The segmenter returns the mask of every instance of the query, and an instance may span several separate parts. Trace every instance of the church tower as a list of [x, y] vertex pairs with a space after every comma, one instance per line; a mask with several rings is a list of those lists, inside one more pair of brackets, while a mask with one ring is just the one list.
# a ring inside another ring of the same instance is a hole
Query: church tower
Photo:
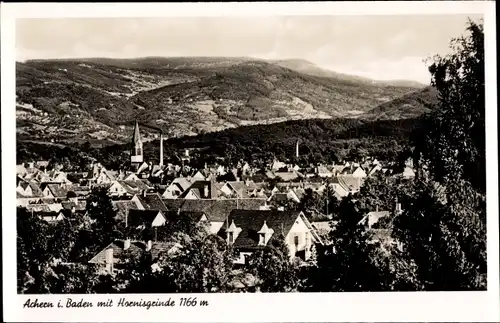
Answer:
[[137, 121], [136, 119], [135, 125], [132, 142], [131, 153], [131, 162], [132, 166], [134, 166], [138, 167], [143, 161], [143, 144], [140, 135], [139, 126]]

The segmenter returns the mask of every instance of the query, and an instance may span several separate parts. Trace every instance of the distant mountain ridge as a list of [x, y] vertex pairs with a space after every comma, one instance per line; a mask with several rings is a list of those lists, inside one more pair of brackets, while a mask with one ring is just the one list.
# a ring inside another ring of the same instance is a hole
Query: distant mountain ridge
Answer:
[[348, 80], [355, 82], [360, 82], [368, 84], [374, 84], [392, 86], [398, 86], [416, 88], [423, 88], [427, 86], [416, 81], [406, 80], [376, 80], [365, 77], [340, 73], [322, 68], [309, 61], [302, 59], [286, 59], [284, 60], [272, 60], [271, 62], [290, 69], [303, 73], [316, 76], [325, 77]]
[[[323, 70], [308, 61], [298, 60], [272, 61], [242, 57], [148, 57], [135, 59], [89, 58], [81, 59], [32, 60], [16, 64], [16, 81], [18, 136], [22, 140], [42, 140], [58, 142], [111, 142], [120, 143], [128, 140], [135, 119], [146, 125], [145, 140], [153, 140], [161, 129], [168, 138], [217, 131], [244, 125], [265, 124], [301, 119], [324, 119], [346, 117], [371, 118], [375, 108], [416, 91], [421, 88], [378, 83], [368, 79]], [[425, 107], [414, 106], [411, 117], [427, 111]], [[384, 111], [384, 118], [392, 118], [390, 109]], [[397, 118], [405, 118], [404, 111], [397, 110]]]

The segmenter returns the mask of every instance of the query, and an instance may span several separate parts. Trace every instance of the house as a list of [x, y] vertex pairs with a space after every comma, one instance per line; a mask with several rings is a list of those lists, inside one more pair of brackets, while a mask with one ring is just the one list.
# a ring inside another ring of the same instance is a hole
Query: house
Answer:
[[166, 189], [163, 194], [162, 197], [168, 199], [177, 198], [184, 192], [192, 185], [192, 182], [188, 179], [183, 177], [179, 177], [174, 179]]
[[243, 198], [248, 197], [248, 188], [245, 182], [243, 181], [230, 181], [223, 184], [223, 185], [220, 189], [221, 192], [227, 197], [236, 197]]
[[36, 215], [41, 219], [47, 222], [51, 223], [63, 220], [65, 219], [65, 217], [62, 211], [57, 211], [59, 212], [53, 211], [44, 211], [42, 212], [37, 212]]
[[131, 259], [137, 259], [147, 254], [151, 257], [154, 265], [162, 254], [175, 252], [177, 250], [182, 247], [179, 245], [174, 243], [158, 242], [149, 240], [145, 242], [141, 241], [131, 241], [129, 238], [124, 240], [116, 240], [108, 245], [96, 254], [93, 258], [89, 260], [89, 263], [99, 265], [101, 271], [108, 274], [114, 274], [120, 271], [127, 262]]
[[305, 183], [304, 184], [304, 190], [310, 189], [314, 192], [319, 193], [317, 194], [322, 194], [323, 192], [326, 188], [326, 184], [322, 183], [309, 182]]
[[227, 242], [232, 245], [239, 254], [239, 258], [234, 262], [238, 264], [245, 264], [245, 257], [256, 251], [272, 244], [273, 239], [284, 239], [285, 244], [288, 246], [290, 259], [296, 257], [300, 257], [305, 260], [309, 260], [311, 253], [311, 248], [315, 243], [323, 244], [321, 239], [313, 227], [302, 212], [292, 212], [265, 210], [244, 210], [238, 209], [231, 212], [220, 232], [220, 236], [225, 236]]
[[378, 172], [382, 171], [382, 168], [380, 164], [376, 164], [372, 166], [369, 170], [368, 174], [366, 175], [371, 176], [372, 176], [376, 174]]
[[42, 197], [43, 193], [38, 184], [32, 181], [19, 180], [16, 189], [16, 191], [24, 197]]
[[44, 187], [42, 191], [44, 197], [53, 198], [66, 198], [68, 193], [65, 187], [64, 187], [60, 184], [52, 183], [48, 183], [41, 186]]
[[112, 201], [113, 207], [116, 212], [116, 216], [115, 219], [124, 223], [128, 221], [128, 217], [130, 210], [135, 209], [144, 209], [141, 204], [137, 203], [136, 201], [128, 200], [122, 200], [118, 201]]
[[189, 219], [192, 223], [196, 225], [204, 223], [210, 224], [210, 222], [207, 215], [202, 211], [183, 211], [179, 210], [177, 211], [171, 211], [167, 212], [164, 214], [166, 219], [166, 225], [168, 225], [175, 222], [180, 220], [181, 219]]
[[133, 196], [134, 194], [138, 194], [151, 189], [152, 187], [146, 180], [138, 179], [140, 180], [121, 181], [121, 180], [117, 181], [113, 181], [111, 185], [108, 190], [109, 194], [112, 196], [125, 196], [123, 195]]
[[141, 179], [134, 173], [130, 173], [127, 175], [126, 173], [123, 179], [125, 181], [137, 181]]
[[134, 195], [131, 201], [135, 203], [138, 207], [138, 209], [160, 211], [165, 212], [169, 210], [162, 198], [158, 193], [152, 193], [148, 194], [144, 193], [140, 195], [138, 194]]
[[198, 171], [195, 173], [196, 174], [192, 176], [192, 180], [195, 181], [205, 181], [206, 179], [206, 177], [200, 172], [202, 171]]
[[339, 200], [346, 196], [350, 193], [350, 189], [348, 185], [344, 182], [342, 178], [336, 177], [335, 177], [331, 184], [330, 182], [330, 187], [334, 193], [335, 197]]
[[358, 224], [362, 224], [367, 225], [368, 229], [372, 229], [372, 226], [376, 223], [382, 218], [387, 217], [389, 217], [391, 213], [390, 211], [378, 211], [378, 206], [376, 211], [369, 212], [362, 220], [360, 220]]
[[108, 171], [106, 168], [99, 164], [93, 164], [87, 175], [87, 180], [90, 182], [97, 184], [110, 184], [117, 179], [116, 176], [115, 172]]
[[272, 164], [271, 163], [271, 168], [273, 171], [277, 171], [286, 167], [287, 165], [284, 163], [277, 160], [274, 160]]
[[180, 212], [203, 212], [207, 217], [210, 222], [210, 232], [214, 234], [218, 232], [223, 225], [225, 220], [233, 210], [237, 209], [258, 210], [267, 205], [266, 199], [248, 198], [250, 199], [225, 199], [217, 200], [215, 199], [193, 200], [175, 199], [163, 200], [169, 209], [174, 210], [180, 210]]
[[67, 177], [67, 173], [60, 171], [54, 170], [52, 170], [48, 172], [47, 175], [49, 177], [48, 182], [57, 183], [61, 183], [67, 185], [71, 185], [72, 183]]
[[166, 219], [161, 210], [148, 210], [130, 209], [127, 217], [125, 217], [125, 227], [139, 228], [143, 229], [161, 226], [165, 225]]
[[415, 173], [413, 169], [411, 167], [407, 166], [406, 166], [403, 171], [400, 175], [403, 179], [414, 179], [415, 177]]
[[217, 196], [217, 192], [214, 180], [212, 181], [200, 180], [193, 182], [191, 186], [184, 192], [178, 198], [187, 199], [215, 199]]
[[148, 177], [150, 168], [150, 166], [147, 162], [143, 161], [140, 165], [139, 164], [136, 173], [137, 174], [138, 174], [140, 178], [143, 178]]
[[362, 184], [362, 179], [358, 177], [355, 177], [351, 175], [339, 175], [335, 177], [335, 179], [331, 182], [337, 183], [342, 185], [349, 190], [350, 193], [354, 193], [359, 192], [360, 189]]
[[316, 174], [321, 177], [325, 178], [326, 177], [332, 177], [334, 174], [325, 166], [321, 165], [317, 167], [317, 169]]
[[366, 178], [367, 176], [366, 172], [362, 168], [358, 166], [352, 172], [352, 176], [356, 178]]
[[295, 171], [290, 171], [292, 172], [274, 172], [274, 177], [280, 178], [283, 181], [287, 182], [295, 180], [299, 178], [300, 177], [304, 177], [299, 172]]
[[89, 186], [71, 185], [69, 186], [67, 186], [66, 189], [68, 193], [68, 197], [74, 193], [74, 194], [78, 200], [85, 200], [87, 196], [91, 193], [91, 189]]
[[46, 169], [49, 165], [49, 161], [40, 160], [40, 161], [35, 162], [35, 167], [41, 169]]
[[278, 192], [274, 193], [269, 197], [268, 202], [273, 202], [278, 203], [282, 202], [291, 201], [298, 203], [300, 202], [300, 200], [296, 193], [293, 189], [288, 189], [286, 192], [282, 193]]
[[25, 166], [23, 165], [25, 164], [19, 164], [21, 165], [16, 165], [16, 174], [22, 177], [23, 177], [27, 174], [27, 170]]

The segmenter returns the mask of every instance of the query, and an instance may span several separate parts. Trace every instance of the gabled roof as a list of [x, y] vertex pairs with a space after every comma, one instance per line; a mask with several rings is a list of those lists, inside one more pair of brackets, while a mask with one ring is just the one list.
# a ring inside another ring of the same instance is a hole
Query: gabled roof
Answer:
[[74, 208], [76, 209], [77, 205], [74, 202], [70, 201], [63, 201], [62, 203], [61, 201], [62, 208], [66, 210], [72, 210], [70, 209]]
[[127, 225], [133, 227], [137, 227], [143, 225], [147, 227], [151, 227], [154, 220], [158, 215], [163, 216], [162, 212], [158, 210], [146, 210], [130, 209], [128, 214], [128, 218]]
[[[105, 264], [106, 260], [106, 250], [110, 248], [113, 249], [113, 259], [115, 264], [119, 264], [123, 262], [125, 254], [128, 254], [133, 257], [138, 257], [142, 255], [147, 252], [147, 243], [140, 241], [131, 241], [129, 249], [124, 250], [124, 240], [116, 240], [104, 248], [93, 257], [88, 263]], [[150, 251], [153, 261], [158, 259], [162, 252], [167, 252], [175, 245], [172, 243], [152, 241], [151, 245], [151, 249]]]
[[266, 205], [266, 199], [258, 199], [253, 198], [249, 199], [234, 199], [216, 200], [214, 199], [198, 200], [170, 199], [164, 199], [165, 204], [172, 210], [180, 209], [182, 211], [199, 211], [205, 213], [211, 222], [223, 222], [229, 215], [231, 211], [238, 208], [243, 209], [257, 210], [262, 206]]
[[157, 193], [150, 193], [152, 194], [141, 195], [137, 195], [137, 197], [145, 209], [150, 210], [168, 211], [168, 209], [160, 195]]
[[182, 189], [182, 191], [184, 191], [188, 189], [191, 185], [192, 184], [191, 181], [184, 177], [178, 177], [174, 179], [171, 184], [177, 184], [178, 187]]
[[[180, 195], [180, 198], [184, 198], [190, 191], [193, 191], [193, 193], [197, 194], [198, 197], [202, 199], [213, 199], [217, 197], [217, 194], [214, 182], [210, 181], [194, 181], [191, 186]], [[206, 192], [205, 187], [209, 188], [208, 189], [208, 192]]]
[[183, 211], [179, 212], [173, 211], [168, 211], [170, 212], [165, 212], [164, 216], [169, 223], [174, 222], [182, 218], [187, 218], [191, 219], [194, 223], [198, 223], [202, 218], [205, 214], [203, 211]]
[[61, 216], [61, 212], [51, 211], [44, 211], [40, 212], [36, 212], [36, 215], [42, 219], [48, 221], [52, 220], [53, 218], [57, 218], [60, 214]]
[[41, 189], [39, 185], [33, 181], [28, 181], [29, 186], [31, 187], [32, 193], [32, 197], [39, 197], [43, 196], [42, 190]]
[[287, 193], [274, 193], [269, 199], [269, 201], [280, 202], [285, 202], [289, 200], [288, 195]]
[[137, 204], [133, 201], [126, 200], [124, 201], [112, 201], [112, 203], [116, 211], [116, 219], [121, 221], [125, 221], [127, 216], [128, 216], [129, 211], [133, 209], [138, 209], [138, 208]]
[[50, 184], [50, 183], [45, 186], [50, 190], [50, 191], [54, 197], [65, 197], [67, 196], [67, 192], [65, 188], [58, 184]]
[[301, 174], [296, 171], [291, 171], [293, 172], [274, 172], [274, 174], [275, 176], [280, 178], [285, 181], [290, 181], [295, 179], [301, 177]]
[[258, 232], [266, 222], [267, 227], [273, 230], [275, 235], [281, 235], [286, 236], [301, 213], [297, 211], [290, 212], [270, 210], [233, 210], [230, 214], [226, 222], [227, 226], [234, 221], [235, 225], [242, 230], [241, 231], [234, 242], [234, 246], [238, 248], [254, 248], [258, 246], [259, 239]]

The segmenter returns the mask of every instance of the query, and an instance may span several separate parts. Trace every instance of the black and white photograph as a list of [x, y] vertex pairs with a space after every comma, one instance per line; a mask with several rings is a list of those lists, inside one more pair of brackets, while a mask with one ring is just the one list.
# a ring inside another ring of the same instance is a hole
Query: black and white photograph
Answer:
[[[483, 13], [342, 15], [327, 12], [323, 14], [240, 16], [142, 16], [15, 18], [15, 138], [8, 138], [15, 147], [15, 207], [9, 217], [15, 218], [15, 258], [17, 295], [153, 294], [187, 294], [183, 306], [209, 306], [204, 294], [390, 292], [486, 292], [499, 281], [488, 276], [487, 204], [495, 203], [498, 212], [498, 197], [486, 195], [489, 180], [497, 184], [497, 160], [487, 160], [487, 128], [485, 47], [494, 45], [486, 43]], [[76, 296], [68, 307], [81, 307]], [[36, 308], [37, 299], [24, 297]]]

